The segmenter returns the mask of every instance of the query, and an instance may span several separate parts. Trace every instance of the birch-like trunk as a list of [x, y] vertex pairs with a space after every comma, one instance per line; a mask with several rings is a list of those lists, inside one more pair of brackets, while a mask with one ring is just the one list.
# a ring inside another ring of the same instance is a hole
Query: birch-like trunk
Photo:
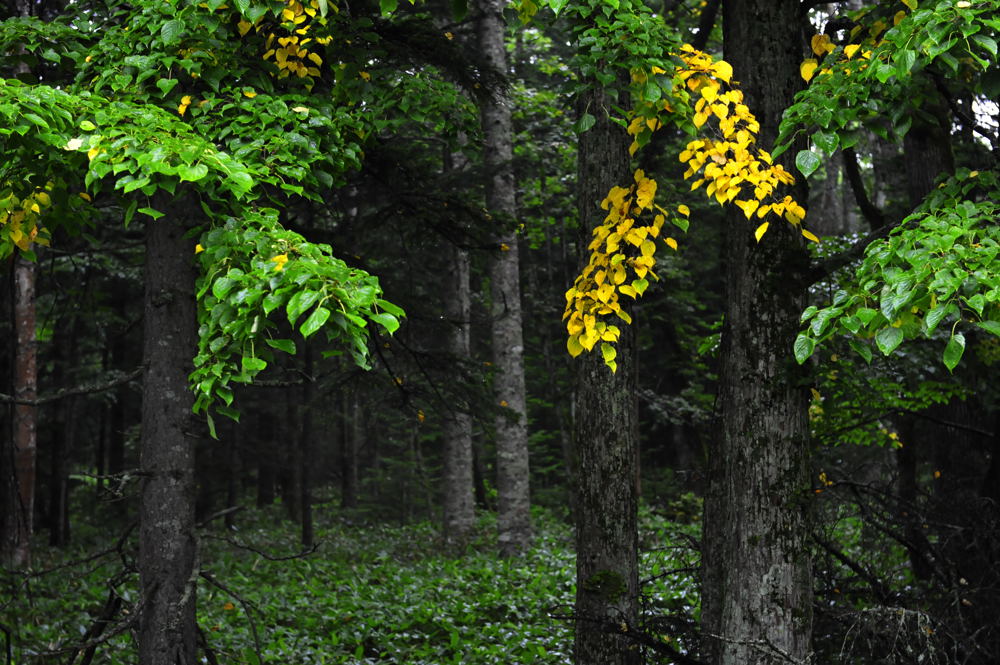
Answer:
[[[445, 414], [442, 429], [442, 436], [444, 443], [444, 535], [447, 540], [461, 541], [468, 535], [475, 523], [473, 477], [472, 418], [465, 405], [456, 400]], [[465, 365], [471, 357], [470, 338], [471, 293], [470, 284], [470, 265], [468, 251], [454, 245], [451, 250], [451, 271], [445, 286], [445, 323], [448, 327], [446, 351], [459, 367]]]
[[[527, 431], [521, 296], [516, 219], [515, 181], [512, 166], [512, 125], [508, 94], [498, 90], [494, 96], [483, 101], [480, 109], [484, 138], [484, 161], [488, 176], [486, 191], [487, 208], [499, 230], [496, 241], [495, 255], [490, 267], [492, 310], [492, 338], [494, 371], [494, 391], [497, 402], [504, 410], [495, 423], [497, 455], [498, 535], [500, 553], [505, 556], [516, 555], [529, 547], [531, 540], [528, 441]], [[485, 62], [498, 72], [507, 73], [507, 57], [505, 43], [504, 3], [499, 0], [477, 0], [479, 45]]]

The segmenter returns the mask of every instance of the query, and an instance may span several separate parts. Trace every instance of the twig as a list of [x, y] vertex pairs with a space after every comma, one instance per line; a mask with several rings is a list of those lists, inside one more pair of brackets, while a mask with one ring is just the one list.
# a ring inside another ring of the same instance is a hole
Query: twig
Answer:
[[296, 554], [284, 556], [274, 556], [247, 544], [241, 543], [230, 538], [218, 536], [211, 534], [207, 534], [203, 536], [212, 539], [221, 540], [235, 547], [255, 553], [269, 561], [274, 561], [278, 562], [292, 560], [306, 557], [314, 553], [318, 548], [320, 543], [316, 543]]
[[196, 528], [203, 528], [213, 521], [221, 517], [243, 510], [246, 506], [240, 505], [236, 506], [233, 506], [217, 512], [204, 519], [196, 525]]
[[262, 653], [261, 644], [256, 626], [256, 623], [251, 612], [251, 605], [238, 594], [217, 580], [205, 571], [201, 571], [200, 576], [214, 586], [218, 588], [239, 602], [244, 612], [248, 619], [250, 628], [255, 645], [255, 651], [258, 661], [261, 665], [265, 662]]
[[31, 406], [39, 406], [70, 397], [97, 393], [106, 391], [132, 381], [140, 377], [145, 367], [140, 366], [128, 374], [106, 382], [72, 387], [63, 389], [51, 394], [45, 395], [31, 400], [21, 399], [0, 392], [0, 402]]

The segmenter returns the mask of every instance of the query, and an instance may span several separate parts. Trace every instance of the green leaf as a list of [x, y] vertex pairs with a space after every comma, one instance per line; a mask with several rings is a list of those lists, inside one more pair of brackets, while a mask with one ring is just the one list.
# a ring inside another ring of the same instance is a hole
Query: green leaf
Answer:
[[267, 368], [267, 362], [261, 358], [244, 356], [241, 360], [241, 365], [244, 372], [257, 372]]
[[294, 326], [299, 316], [312, 306], [319, 298], [321, 292], [305, 289], [297, 292], [290, 298], [286, 306], [286, 311], [289, 323]]
[[864, 359], [867, 364], [871, 363], [873, 355], [871, 350], [868, 344], [852, 339], [848, 342], [852, 349], [860, 355]]
[[998, 54], [998, 46], [996, 41], [992, 38], [986, 35], [980, 34], [976, 34], [971, 37], [971, 39], [979, 44], [989, 52], [992, 56], [996, 57]]
[[903, 331], [899, 328], [890, 326], [880, 330], [875, 337], [877, 346], [884, 355], [888, 355], [899, 346], [903, 339]]
[[815, 340], [804, 334], [800, 333], [795, 340], [793, 347], [795, 358], [799, 364], [803, 364], [812, 354], [815, 348]]
[[981, 293], [977, 293], [970, 298], [966, 299], [968, 306], [977, 312], [980, 317], [982, 316], [985, 305], [985, 301], [984, 297]]
[[96, 125], [92, 122], [88, 120], [84, 120], [79, 123], [79, 127], [85, 131], [93, 131], [96, 129]]
[[642, 295], [647, 288], [649, 284], [648, 280], [644, 279], [637, 279], [632, 281], [632, 286], [635, 290], [637, 294]]
[[382, 16], [386, 16], [394, 12], [397, 8], [398, 4], [398, 0], [380, 0], [380, 8]]
[[300, 328], [300, 332], [306, 339], [322, 327], [326, 322], [330, 315], [331, 311], [319, 305], [303, 323]]
[[460, 23], [460, 22], [464, 21], [468, 13], [468, 0], [451, 0], [451, 7], [453, 20]]
[[228, 175], [228, 180], [232, 181], [235, 185], [234, 190], [241, 194], [250, 191], [254, 185], [254, 179], [249, 173], [241, 171], [236, 171]]
[[153, 218], [154, 220], [164, 216], [165, 213], [156, 210], [148, 207], [140, 208], [136, 212], [142, 213], [149, 216]]
[[927, 313], [925, 320], [925, 326], [926, 324], [928, 334], [934, 331], [940, 322], [949, 311], [951, 304], [950, 302], [939, 303], [939, 304]]
[[574, 130], [577, 134], [581, 134], [592, 128], [596, 123], [596, 117], [589, 113], [585, 113], [574, 125]]
[[957, 332], [952, 335], [947, 344], [943, 353], [943, 361], [948, 370], [952, 371], [961, 359], [965, 349], [965, 340], [963, 334]]
[[399, 328], [400, 324], [397, 318], [391, 314], [387, 313], [377, 313], [369, 315], [369, 318], [373, 321], [381, 325], [391, 334], [395, 332]]
[[194, 182], [203, 178], [208, 175], [208, 167], [203, 164], [198, 164], [192, 165], [182, 164], [177, 167], [177, 172], [181, 181], [189, 181]]
[[610, 363], [615, 360], [617, 353], [616, 349], [612, 345], [607, 342], [601, 342], [601, 351], [603, 359], [605, 363]]
[[401, 317], [405, 315], [404, 310], [398, 306], [388, 301], [381, 299], [376, 299], [375, 304], [382, 309], [397, 317]]
[[896, 71], [897, 77], [901, 80], [907, 76], [914, 66], [916, 59], [916, 52], [911, 50], [905, 50], [901, 51], [897, 51], [893, 58], [896, 65]]
[[800, 323], [803, 323], [807, 321], [818, 312], [818, 307], [811, 305], [805, 309], [800, 317]]
[[797, 167], [802, 174], [808, 178], [811, 174], [815, 172], [822, 162], [819, 156], [809, 150], [800, 150], [797, 155], [795, 162]]
[[241, 15], [245, 16], [250, 6], [250, 0], [235, 0], [235, 4]]
[[212, 286], [212, 292], [215, 297], [220, 300], [224, 299], [225, 297], [235, 284], [235, 281], [227, 277], [220, 277], [215, 280]]
[[293, 340], [287, 339], [265, 339], [265, 341], [268, 345], [291, 355], [296, 355], [296, 346]]
[[157, 88], [162, 92], [161, 96], [165, 96], [179, 83], [179, 79], [172, 79], [160, 78], [156, 83]]
[[180, 40], [180, 38], [185, 28], [184, 22], [180, 19], [172, 19], [163, 24], [160, 33], [165, 45], [171, 45]]
[[813, 143], [831, 157], [839, 145], [839, 136], [833, 132], [823, 132], [818, 131], [812, 135]]
[[1000, 322], [990, 320], [975, 323], [977, 326], [993, 334], [993, 335], [1000, 336]]

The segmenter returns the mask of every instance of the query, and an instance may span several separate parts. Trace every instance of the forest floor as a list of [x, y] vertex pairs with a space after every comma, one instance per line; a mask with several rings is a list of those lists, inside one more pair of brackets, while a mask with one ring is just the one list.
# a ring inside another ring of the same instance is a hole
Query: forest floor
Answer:
[[[198, 623], [208, 649], [202, 649], [202, 663], [238, 665], [404, 664], [409, 665], [571, 663], [575, 565], [572, 528], [545, 511], [535, 510], [536, 545], [521, 559], [500, 560], [495, 553], [495, 521], [491, 515], [481, 516], [472, 540], [460, 550], [446, 548], [434, 523], [395, 525], [348, 519], [342, 514], [319, 516], [315, 551], [302, 555], [294, 525], [281, 519], [280, 507], [238, 513], [238, 528], [225, 530], [219, 520], [201, 533]], [[5, 574], [0, 620], [9, 664], [88, 662], [85, 643], [95, 647], [91, 665], [122, 665], [136, 662], [132, 615], [119, 609], [97, 638], [95, 627], [103, 612], [120, 598], [119, 608], [134, 608], [137, 601], [134, 532], [116, 543], [113, 535], [92, 526], [76, 530], [77, 544], [67, 551], [37, 546], [31, 574]], [[640, 515], [644, 609], [648, 614], [677, 613], [697, 617], [698, 601], [695, 577], [697, 525], [674, 523], [646, 508]]]

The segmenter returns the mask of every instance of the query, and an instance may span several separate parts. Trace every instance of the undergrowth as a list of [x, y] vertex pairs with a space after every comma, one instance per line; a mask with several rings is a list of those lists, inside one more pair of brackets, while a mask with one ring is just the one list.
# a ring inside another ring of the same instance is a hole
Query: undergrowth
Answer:
[[[444, 545], [434, 524], [355, 524], [339, 516], [317, 526], [317, 550], [302, 555], [292, 526], [280, 520], [278, 509], [242, 513], [238, 530], [225, 531], [220, 524], [201, 532], [198, 621], [203, 643], [201, 662], [229, 665], [336, 665], [559, 664], [572, 662], [573, 624], [559, 617], [570, 614], [574, 597], [575, 563], [571, 528], [544, 512], [535, 512], [536, 545], [521, 559], [503, 560], [495, 555], [495, 522], [491, 515], [482, 516], [472, 539], [461, 551]], [[134, 532], [123, 538], [118, 548], [95, 531], [71, 552], [37, 548], [35, 573], [6, 575], [0, 622], [9, 642], [13, 665], [83, 663], [92, 647], [92, 665], [124, 665], [136, 662], [134, 614], [138, 603]], [[696, 536], [694, 527], [680, 527], [645, 509], [641, 515], [644, 549], [642, 569], [646, 612], [697, 614], [697, 597], [688, 540]], [[114, 602], [112, 619], [97, 637], [94, 625]], [[659, 635], [668, 629], [654, 621], [646, 627]]]

